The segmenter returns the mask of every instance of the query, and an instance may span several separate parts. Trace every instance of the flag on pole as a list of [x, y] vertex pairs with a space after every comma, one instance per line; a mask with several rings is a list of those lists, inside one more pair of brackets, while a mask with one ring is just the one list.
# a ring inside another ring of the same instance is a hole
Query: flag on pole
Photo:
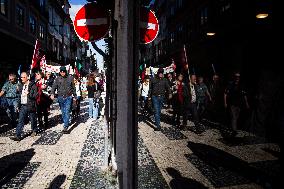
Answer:
[[37, 63], [39, 62], [41, 58], [39, 50], [40, 48], [40, 43], [38, 39], [37, 39], [35, 44], [33, 56], [32, 60], [31, 69], [38, 68], [40, 65]]
[[171, 65], [173, 66], [174, 72], [176, 69], [176, 65], [173, 58], [171, 58], [172, 62], [172, 64]]

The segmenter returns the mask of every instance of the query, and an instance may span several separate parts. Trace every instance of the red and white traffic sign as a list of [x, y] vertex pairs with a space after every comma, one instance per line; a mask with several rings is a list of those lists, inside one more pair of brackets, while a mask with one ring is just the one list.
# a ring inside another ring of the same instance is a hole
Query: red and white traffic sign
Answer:
[[108, 32], [110, 25], [110, 20], [107, 11], [98, 6], [97, 4], [93, 3], [88, 3], [81, 7], [77, 13], [76, 13], [74, 21], [74, 27], [77, 34], [80, 38], [86, 41], [95, 41], [100, 39], [104, 37]]
[[157, 36], [159, 31], [159, 27], [158, 20], [155, 15], [153, 11], [146, 9], [148, 8], [141, 7], [140, 12], [140, 39], [141, 43], [146, 44], [151, 43]]

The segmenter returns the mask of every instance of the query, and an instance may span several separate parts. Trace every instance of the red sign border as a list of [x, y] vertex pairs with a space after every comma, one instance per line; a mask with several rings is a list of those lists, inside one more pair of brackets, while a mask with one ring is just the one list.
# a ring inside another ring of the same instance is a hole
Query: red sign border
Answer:
[[[157, 37], [159, 33], [159, 21], [156, 16], [154, 11], [150, 10], [149, 9], [150, 13], [151, 11], [152, 13], [156, 19], [157, 21], [158, 27], [157, 32], [155, 36], [151, 41], [144, 43], [145, 42], [140, 42], [141, 44], [145, 44], [145, 45], [150, 43], [154, 41]], [[145, 8], [145, 7], [144, 6], [144, 8]], [[141, 40], [141, 39], [140, 38], [140, 40]]]
[[74, 17], [73, 26], [74, 30], [76, 34], [81, 40], [81, 41], [90, 42], [96, 42], [104, 38], [105, 38], [105, 37], [108, 33], [111, 27], [110, 16], [107, 12], [108, 15], [107, 18], [109, 25], [107, 32], [99, 39], [91, 41], [83, 39], [80, 35], [79, 36], [75, 28], [75, 19], [78, 12], [85, 6], [89, 4], [92, 4], [90, 3], [92, 2], [88, 3], [82, 6], [76, 13]]

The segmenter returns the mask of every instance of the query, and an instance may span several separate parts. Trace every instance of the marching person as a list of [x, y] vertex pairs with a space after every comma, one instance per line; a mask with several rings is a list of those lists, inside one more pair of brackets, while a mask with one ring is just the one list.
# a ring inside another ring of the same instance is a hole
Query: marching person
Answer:
[[237, 135], [238, 121], [241, 109], [242, 104], [244, 103], [247, 109], [249, 109], [249, 106], [246, 93], [242, 87], [240, 81], [240, 74], [241, 73], [237, 72], [234, 74], [234, 78], [233, 81], [229, 83], [229, 84], [225, 90], [224, 95], [224, 105], [226, 109], [227, 107], [229, 111], [231, 116], [231, 129], [233, 130], [232, 135], [233, 136]]
[[147, 104], [149, 92], [149, 85], [150, 79], [147, 77], [145, 77], [143, 83], [141, 85], [141, 106], [143, 114], [145, 114], [149, 109], [148, 105]]
[[152, 101], [155, 113], [154, 115], [155, 119], [155, 122], [156, 128], [154, 129], [158, 131], [161, 130], [160, 121], [161, 110], [163, 106], [164, 101], [166, 94], [169, 94], [169, 98], [172, 98], [172, 96], [170, 88], [169, 83], [166, 78], [164, 78], [163, 72], [164, 72], [163, 68], [159, 68], [156, 77], [151, 79], [150, 84], [149, 95], [149, 99], [150, 101], [152, 97]]
[[9, 118], [10, 122], [13, 127], [16, 127], [17, 112], [19, 101], [19, 97], [17, 89], [18, 84], [16, 75], [11, 73], [10, 75], [9, 73], [9, 77], [8, 81], [4, 84], [0, 93], [0, 97], [3, 97], [3, 105], [5, 99], [5, 103], [7, 106], [6, 112]]
[[31, 135], [32, 136], [36, 136], [38, 129], [37, 125], [36, 110], [36, 100], [38, 93], [37, 87], [35, 83], [29, 80], [29, 76], [26, 72], [22, 72], [21, 76], [22, 84], [19, 85], [19, 92], [21, 95], [20, 100], [20, 104], [19, 119], [18, 124], [16, 128], [16, 136], [9, 138], [16, 141], [20, 141], [23, 137], [21, 136], [23, 128], [25, 124], [25, 120], [26, 120], [28, 116], [31, 122], [31, 127], [33, 131]]
[[[188, 115], [187, 108], [188, 110], [190, 96], [189, 93], [188, 87], [187, 86], [183, 81], [183, 75], [181, 74], [179, 74], [177, 79], [178, 80], [174, 82], [173, 89], [173, 118], [174, 122], [178, 127], [183, 128], [187, 125]], [[183, 122], [181, 127], [180, 125], [180, 118], [181, 114], [183, 117]]]
[[[38, 95], [36, 100], [37, 104], [37, 115], [40, 129], [46, 129], [48, 126], [48, 111], [52, 101], [49, 97], [47, 91], [47, 86], [45, 83], [44, 78], [44, 74], [40, 71], [38, 71], [35, 73], [36, 85], [38, 89]], [[44, 119], [44, 124], [43, 121], [43, 117]]]
[[67, 71], [65, 66], [61, 66], [60, 69], [60, 74], [55, 80], [52, 87], [51, 94], [51, 99], [53, 100], [56, 98], [54, 97], [56, 88], [58, 92], [58, 96], [57, 98], [62, 114], [62, 118], [64, 123], [63, 128], [63, 133], [66, 134], [68, 133], [68, 129], [70, 121], [70, 116], [72, 101], [73, 96], [75, 101], [76, 95], [76, 93], [73, 78], [74, 77], [68, 76]]
[[199, 118], [197, 108], [198, 97], [197, 94], [197, 86], [196, 75], [192, 74], [194, 75], [190, 75], [189, 89], [190, 93], [190, 97], [189, 110], [191, 114], [194, 124], [197, 127], [199, 124]]

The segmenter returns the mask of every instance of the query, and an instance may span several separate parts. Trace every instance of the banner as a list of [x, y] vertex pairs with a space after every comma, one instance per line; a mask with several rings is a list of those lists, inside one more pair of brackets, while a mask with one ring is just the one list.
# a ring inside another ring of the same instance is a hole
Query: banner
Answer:
[[[42, 67], [42, 71], [44, 72], [59, 73], [60, 71], [60, 67], [62, 66], [54, 66], [45, 64], [45, 65], [46, 66]], [[65, 66], [67, 68], [65, 69], [69, 71], [69, 74], [73, 75], [74, 74], [74, 70], [70, 64]]]
[[[170, 73], [175, 71], [176, 67], [175, 63], [173, 61], [172, 64], [170, 66], [163, 68], [164, 72], [164, 74]], [[148, 75], [157, 74], [159, 68], [151, 67], [147, 68], [146, 69], [145, 75]]]

